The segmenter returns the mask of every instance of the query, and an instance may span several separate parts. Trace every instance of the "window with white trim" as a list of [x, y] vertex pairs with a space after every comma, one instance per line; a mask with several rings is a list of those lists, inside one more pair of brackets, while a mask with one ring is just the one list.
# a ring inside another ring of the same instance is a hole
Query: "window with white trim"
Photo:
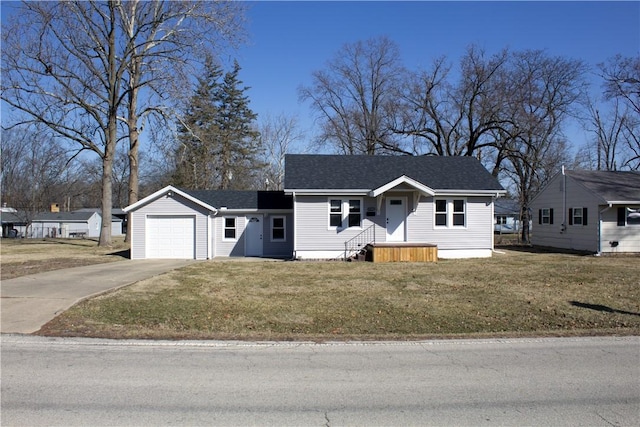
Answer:
[[329, 227], [342, 227], [342, 200], [338, 199], [331, 199], [329, 205], [330, 212], [329, 215]]
[[579, 207], [575, 208], [569, 208], [569, 225], [580, 226], [586, 226], [588, 223], [587, 219], [588, 212], [586, 207]]
[[440, 226], [447, 227], [447, 204], [448, 206], [447, 200], [443, 200], [437, 199], [435, 202], [435, 225]]
[[543, 208], [539, 210], [539, 219], [538, 223], [542, 225], [552, 225], [553, 223], [553, 209], [551, 208]]
[[329, 228], [337, 228], [362, 227], [363, 203], [362, 199], [329, 199]]
[[348, 227], [361, 227], [362, 210], [361, 207], [362, 201], [358, 199], [349, 199], [349, 204]]
[[459, 226], [463, 227], [466, 226], [466, 205], [465, 200], [457, 199], [453, 201], [453, 226]]
[[224, 217], [224, 240], [236, 240], [236, 217]]
[[281, 242], [286, 241], [286, 220], [284, 216], [271, 216], [271, 241], [276, 242]]
[[466, 227], [466, 199], [435, 199], [435, 227]]

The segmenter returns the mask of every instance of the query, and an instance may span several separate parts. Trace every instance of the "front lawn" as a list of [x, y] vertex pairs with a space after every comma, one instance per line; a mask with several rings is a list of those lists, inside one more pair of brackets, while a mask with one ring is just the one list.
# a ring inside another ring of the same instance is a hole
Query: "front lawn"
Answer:
[[96, 239], [70, 239], [56, 238], [34, 239], [1, 239], [0, 250], [1, 258], [0, 281], [22, 276], [61, 269], [108, 262], [119, 261], [129, 258], [128, 243], [124, 243], [124, 236], [113, 237], [113, 243], [111, 247], [99, 247]]
[[283, 262], [210, 261], [198, 263], [89, 300], [77, 305], [45, 326], [39, 334], [50, 335], [122, 338], [296, 340], [387, 340], [469, 336], [528, 336], [614, 334], [640, 334], [640, 257], [601, 257], [507, 251], [490, 259], [450, 260], [433, 263], [405, 263]]

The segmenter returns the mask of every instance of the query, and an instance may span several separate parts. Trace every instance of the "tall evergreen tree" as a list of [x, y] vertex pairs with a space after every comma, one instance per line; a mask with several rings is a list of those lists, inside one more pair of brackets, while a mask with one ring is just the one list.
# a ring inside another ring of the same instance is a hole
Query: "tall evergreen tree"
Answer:
[[211, 61], [207, 61], [204, 76], [198, 79], [195, 92], [179, 124], [179, 131], [176, 168], [174, 176], [174, 184], [191, 188], [244, 189], [254, 187], [256, 174], [263, 166], [258, 159], [260, 153], [259, 134], [253, 125], [257, 116], [249, 107], [249, 98], [244, 94], [249, 88], [243, 86], [238, 77], [240, 69], [239, 63], [234, 62], [233, 70], [224, 74], [221, 82], [222, 70]]
[[220, 180], [218, 189], [244, 189], [253, 187], [258, 170], [265, 166], [259, 161], [260, 148], [259, 143], [259, 133], [256, 129], [255, 122], [257, 115], [249, 108], [249, 98], [245, 94], [249, 87], [242, 87], [243, 82], [238, 77], [240, 69], [238, 62], [234, 61], [233, 70], [225, 74], [223, 83], [220, 88], [219, 101], [219, 113], [216, 119], [216, 127], [218, 131], [219, 161]]

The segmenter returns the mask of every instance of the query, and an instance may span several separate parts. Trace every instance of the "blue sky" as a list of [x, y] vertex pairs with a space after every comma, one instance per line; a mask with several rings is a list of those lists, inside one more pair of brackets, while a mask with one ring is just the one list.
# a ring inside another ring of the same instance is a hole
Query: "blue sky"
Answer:
[[[399, 45], [404, 65], [411, 69], [428, 66], [435, 58], [445, 55], [455, 64], [470, 44], [477, 44], [491, 54], [505, 47], [513, 50], [544, 49], [550, 54], [583, 60], [593, 66], [619, 53], [625, 56], [640, 55], [640, 1], [614, 2], [573, 2], [455, 1], [446, 2], [426, 1], [395, 2], [391, 1], [260, 1], [249, 2], [248, 23], [249, 42], [237, 51], [226, 53], [222, 59], [230, 64], [235, 57], [242, 67], [240, 78], [251, 88], [248, 93], [252, 109], [261, 117], [280, 114], [297, 115], [309, 142], [313, 135], [313, 118], [308, 103], [298, 103], [298, 86], [310, 84], [312, 72], [321, 69], [344, 44], [382, 35], [389, 37]], [[581, 145], [586, 137], [579, 125], [573, 124], [567, 131], [575, 146]], [[3, 2], [3, 21], [10, 9], [15, 3]], [[600, 81], [594, 76], [587, 76], [593, 79], [595, 92], [599, 93]]]
[[[640, 55], [640, 2], [432, 2], [428, 1], [394, 2], [387, 1], [371, 2], [279, 2], [250, 2], [248, 30], [251, 38], [249, 44], [235, 53], [242, 68], [241, 77], [250, 90], [251, 108], [261, 116], [281, 114], [298, 115], [304, 128], [313, 126], [309, 104], [299, 104], [297, 89], [301, 84], [310, 85], [312, 72], [323, 68], [326, 63], [343, 44], [381, 35], [387, 36], [399, 45], [404, 65], [409, 68], [427, 67], [434, 58], [445, 55], [455, 64], [470, 44], [477, 44], [491, 54], [507, 47], [513, 50], [543, 49], [552, 55], [559, 55], [582, 60], [593, 66], [619, 53], [626, 56]], [[585, 135], [575, 125], [570, 130], [574, 144], [580, 144]], [[596, 85], [601, 83], [594, 78]]]

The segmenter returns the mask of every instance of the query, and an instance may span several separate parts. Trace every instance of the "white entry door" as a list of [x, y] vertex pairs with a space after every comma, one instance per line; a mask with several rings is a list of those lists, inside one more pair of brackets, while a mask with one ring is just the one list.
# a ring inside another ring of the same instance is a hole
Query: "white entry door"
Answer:
[[406, 211], [407, 213], [406, 207], [407, 201], [406, 197], [388, 197], [386, 200], [386, 234], [387, 232], [386, 241], [389, 242], [402, 242], [406, 240], [405, 225]]
[[246, 217], [245, 240], [245, 256], [261, 257], [263, 253], [263, 215], [251, 215]]

